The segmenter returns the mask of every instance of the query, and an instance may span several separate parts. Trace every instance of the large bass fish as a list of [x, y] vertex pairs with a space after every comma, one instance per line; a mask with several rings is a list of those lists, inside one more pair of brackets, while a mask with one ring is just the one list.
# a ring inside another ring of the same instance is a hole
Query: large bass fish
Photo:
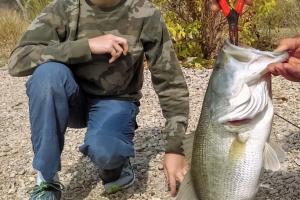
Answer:
[[198, 126], [194, 134], [193, 144], [186, 144], [186, 146], [193, 146], [190, 171], [181, 185], [179, 192], [176, 200], [253, 200], [258, 189], [258, 184], [263, 165], [266, 169], [277, 170], [280, 168], [279, 158], [276, 152], [278, 148], [268, 143], [271, 131], [271, 127], [273, 116], [273, 107], [271, 99], [271, 78], [266, 69], [268, 64], [276, 62], [281, 62], [287, 59], [287, 53], [278, 53], [262, 51], [251, 48], [244, 48], [232, 45], [227, 40], [219, 55], [214, 69], [209, 82], [202, 107], [202, 110]]

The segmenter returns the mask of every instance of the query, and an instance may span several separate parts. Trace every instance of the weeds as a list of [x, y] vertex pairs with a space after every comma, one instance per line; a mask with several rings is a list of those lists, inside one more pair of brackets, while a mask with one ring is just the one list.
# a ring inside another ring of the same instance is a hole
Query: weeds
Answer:
[[25, 18], [29, 20], [33, 20], [45, 7], [48, 4], [53, 0], [16, 0], [17, 3], [23, 14]]
[[4, 64], [9, 56], [10, 53], [17, 43], [22, 34], [25, 30], [28, 24], [28, 22], [21, 17], [21, 16], [17, 11], [8, 9], [0, 9], [0, 68]]

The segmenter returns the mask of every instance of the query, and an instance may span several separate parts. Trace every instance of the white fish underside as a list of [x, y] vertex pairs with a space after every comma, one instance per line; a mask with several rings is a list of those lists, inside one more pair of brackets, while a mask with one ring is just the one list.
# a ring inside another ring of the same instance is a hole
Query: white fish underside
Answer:
[[254, 49], [237, 47], [232, 45], [227, 42], [218, 58], [216, 66], [211, 77], [203, 104], [200, 118], [196, 132], [195, 131], [191, 164], [191, 169], [180, 189], [177, 200], [244, 200], [250, 200], [254, 198], [258, 188], [258, 183], [264, 161], [264, 154], [265, 146], [270, 134], [273, 115], [273, 108], [271, 100], [271, 96], [270, 75], [264, 75], [265, 69], [269, 63], [281, 61], [285, 60], [287, 55], [283, 53], [279, 54], [268, 52], [262, 52]]

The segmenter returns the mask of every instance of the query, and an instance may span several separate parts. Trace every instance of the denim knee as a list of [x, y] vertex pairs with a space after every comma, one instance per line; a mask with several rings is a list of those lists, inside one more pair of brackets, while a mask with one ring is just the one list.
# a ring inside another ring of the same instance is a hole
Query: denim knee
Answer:
[[84, 154], [90, 157], [91, 159], [99, 168], [108, 170], [117, 168], [124, 164], [124, 163], [129, 157], [133, 157], [134, 155], [134, 148], [132, 143], [125, 142], [125, 141], [119, 138], [114, 136], [98, 135], [99, 136], [93, 135], [95, 136], [90, 136], [86, 139], [85, 144], [80, 147], [80, 151]]
[[65, 83], [68, 79], [70, 77], [74, 78], [73, 77], [71, 70], [65, 65], [61, 63], [55, 62], [48, 62], [38, 66], [36, 70], [35, 70], [33, 74], [27, 82], [26, 85], [27, 90], [27, 94], [29, 94], [31, 90], [30, 91], [31, 86], [35, 88], [31, 91], [35, 91], [38, 92], [41, 96], [44, 92], [44, 94], [49, 94], [49, 90], [53, 90], [65, 87]]

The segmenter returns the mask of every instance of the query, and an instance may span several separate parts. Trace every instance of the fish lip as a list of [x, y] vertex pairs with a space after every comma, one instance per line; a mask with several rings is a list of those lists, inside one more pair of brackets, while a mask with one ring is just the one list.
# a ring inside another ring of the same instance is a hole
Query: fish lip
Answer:
[[[276, 51], [271, 52], [269, 51], [263, 51], [249, 47], [245, 47], [237, 46], [233, 44], [228, 40], [230, 39], [226, 39], [225, 42], [225, 48], [223, 48], [224, 51], [230, 54], [234, 54], [234, 52], [247, 52], [244, 54], [247, 54], [252, 55], [250, 54], [258, 55], [258, 57], [262, 56], [266, 56], [269, 57], [274, 60], [272, 63], [284, 62], [285, 61], [288, 59], [289, 55], [287, 51], [278, 52]], [[266, 65], [266, 66], [256, 73], [255, 73], [251, 75], [246, 79], [243, 81], [249, 85], [251, 85], [256, 82], [264, 76], [268, 74], [270, 75], [268, 68], [268, 65]]]
[[250, 47], [245, 47], [237, 46], [231, 43], [229, 39], [226, 39], [225, 42], [225, 49], [229, 48], [230, 51], [247, 51], [260, 55], [268, 56], [274, 58], [276, 58], [275, 62], [282, 62], [288, 59], [289, 55], [287, 51], [278, 52], [276, 51], [270, 52], [272, 51], [264, 51], [260, 50]]
[[252, 119], [248, 118], [244, 118], [246, 119], [234, 119], [226, 122], [224, 123], [232, 126], [239, 126], [244, 125], [249, 123]]

